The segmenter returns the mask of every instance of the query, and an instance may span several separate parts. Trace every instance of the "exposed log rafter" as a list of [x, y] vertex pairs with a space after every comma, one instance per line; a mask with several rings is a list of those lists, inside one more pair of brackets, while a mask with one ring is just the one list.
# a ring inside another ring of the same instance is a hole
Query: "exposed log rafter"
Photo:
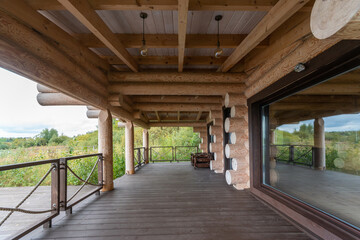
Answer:
[[227, 72], [237, 63], [242, 59], [262, 41], [267, 37], [288, 19], [306, 4], [310, 0], [295, 0], [291, 1], [283, 0], [279, 0], [277, 3], [267, 14], [256, 26], [249, 34], [239, 45], [223, 64], [217, 71], [223, 72]]
[[134, 72], [138, 72], [138, 65], [117, 37], [111, 31], [91, 6], [88, 1], [84, 0], [57, 0], [70, 12], [83, 24], [101, 41]]
[[189, 0], [179, 0], [178, 3], [178, 54], [178, 72], [182, 72], [183, 70], [185, 51], [186, 36], [187, 26], [187, 18], [188, 14]]

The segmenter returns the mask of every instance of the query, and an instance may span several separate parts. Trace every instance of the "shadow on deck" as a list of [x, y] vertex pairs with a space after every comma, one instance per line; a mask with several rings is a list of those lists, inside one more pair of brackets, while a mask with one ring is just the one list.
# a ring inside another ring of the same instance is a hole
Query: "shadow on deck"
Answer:
[[72, 216], [63, 215], [55, 219], [53, 229], [41, 229], [32, 233], [26, 238], [39, 239], [59, 239], [63, 238], [80, 239], [182, 239], [308, 239], [309, 237], [300, 231], [290, 223], [256, 199], [247, 191], [238, 191], [231, 187], [226, 185], [222, 175], [212, 173], [207, 169], [200, 169], [194, 170], [189, 163], [163, 163], [159, 164], [149, 164], [140, 169], [135, 175], [127, 175], [115, 180], [115, 191], [103, 193], [96, 200], [92, 197], [75, 207]]

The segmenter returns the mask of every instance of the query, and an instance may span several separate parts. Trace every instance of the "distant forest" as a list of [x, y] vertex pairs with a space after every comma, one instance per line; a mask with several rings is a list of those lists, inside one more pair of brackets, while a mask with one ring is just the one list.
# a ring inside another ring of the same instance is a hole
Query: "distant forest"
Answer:
[[[0, 138], [0, 150], [10, 149], [25, 148], [40, 146], [58, 146], [81, 147], [90, 147], [97, 146], [98, 136], [98, 130], [74, 137], [69, 137], [64, 135], [60, 135], [56, 129], [44, 129], [39, 134], [34, 137], [22, 138]], [[181, 128], [173, 127], [163, 128], [155, 127], [150, 129], [149, 136], [150, 146], [196, 146], [200, 144], [200, 139], [197, 133], [193, 133], [192, 128], [188, 127]], [[113, 120], [113, 134], [114, 144], [119, 144], [123, 147], [125, 138], [124, 129], [117, 127], [117, 121]], [[135, 147], [142, 147], [142, 128], [135, 128]]]
[[[59, 134], [56, 129], [44, 129], [37, 136], [30, 138], [0, 138], [0, 165], [19, 163], [66, 157], [87, 154], [96, 153], [98, 144], [98, 130], [73, 137], [69, 137]], [[193, 128], [187, 127], [182, 128], [172, 127], [166, 128], [151, 128], [149, 131], [149, 142], [150, 146], [198, 146], [200, 142], [198, 134], [193, 132]], [[50, 166], [41, 165], [40, 166], [0, 172], [0, 187], [25, 186], [31, 186], [37, 183], [42, 176], [47, 172]], [[118, 122], [114, 120], [113, 123], [114, 169], [114, 179], [123, 175], [125, 170], [125, 160], [125, 133], [124, 128], [118, 128]], [[73, 161], [71, 166], [79, 176], [85, 179], [93, 166], [97, 158], [87, 158]], [[134, 131], [135, 143], [135, 147], [142, 147], [142, 143], [143, 129], [136, 127]], [[70, 174], [67, 183], [77, 185], [82, 183], [80, 181]], [[96, 183], [97, 174], [96, 170], [91, 179]], [[49, 176], [43, 185], [51, 184]]]
[[[360, 131], [343, 131], [339, 132], [325, 132], [326, 150], [326, 165], [327, 169], [335, 170], [349, 173], [354, 174], [360, 175]], [[293, 132], [284, 131], [276, 129], [275, 133], [275, 144], [294, 145], [314, 145], [314, 130], [312, 124], [302, 124], [298, 131], [295, 128]]]

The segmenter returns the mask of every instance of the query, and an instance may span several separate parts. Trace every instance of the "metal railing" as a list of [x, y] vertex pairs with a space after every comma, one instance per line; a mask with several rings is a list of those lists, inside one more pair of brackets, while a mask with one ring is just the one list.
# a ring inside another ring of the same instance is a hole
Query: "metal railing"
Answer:
[[[47, 164], [51, 164], [48, 170], [39, 181], [19, 203], [14, 207], [0, 207], [0, 211], [4, 211], [9, 213], [0, 221], [0, 227], [5, 223], [14, 212], [19, 212], [27, 214], [39, 214], [50, 213], [50, 214], [34, 224], [24, 229], [12, 236], [13, 239], [19, 239], [43, 224], [46, 227], [51, 227], [52, 221], [53, 218], [59, 215], [60, 211], [67, 211], [67, 213], [71, 213], [72, 207], [93, 194], [99, 192], [103, 185], [103, 158], [101, 153], [98, 154], [93, 154], [69, 157], [65, 158], [46, 160], [1, 166], [0, 167], [0, 172], [5, 171], [14, 170], [22, 168], [38, 166]], [[42, 210], [33, 210], [21, 208], [22, 204], [33, 194], [49, 175], [51, 175], [51, 182], [50, 186], [51, 196], [51, 203], [48, 209]], [[89, 158], [90, 157], [96, 157], [97, 159], [86, 179], [81, 178], [70, 166], [70, 162], [77, 159]], [[75, 192], [71, 197], [67, 198], [68, 176], [68, 170], [77, 179], [83, 183]], [[77, 199], [75, 198], [86, 185], [91, 185], [96, 187], [92, 191], [82, 196]], [[89, 181], [97, 166], [98, 178], [97, 184], [94, 184]]]
[[146, 148], [144, 147], [140, 147], [138, 148], [134, 148], [134, 158], [135, 168], [139, 168], [145, 164], [146, 164]]
[[314, 166], [314, 152], [315, 148], [311, 145], [271, 145], [271, 156], [273, 156], [276, 161], [284, 162], [294, 164], [307, 166], [311, 167]]
[[191, 161], [191, 153], [195, 153], [199, 152], [199, 150], [197, 146], [154, 146], [150, 148], [150, 161], [154, 163], [155, 162], [169, 162], [178, 161], [176, 162], [185, 161]]

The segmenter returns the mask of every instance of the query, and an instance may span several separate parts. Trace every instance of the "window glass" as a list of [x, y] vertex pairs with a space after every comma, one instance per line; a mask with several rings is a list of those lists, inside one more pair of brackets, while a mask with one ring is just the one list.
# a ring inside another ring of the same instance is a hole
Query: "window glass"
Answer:
[[262, 108], [263, 183], [310, 205], [360, 229], [360, 83], [360, 70], [355, 69], [268, 105]]

